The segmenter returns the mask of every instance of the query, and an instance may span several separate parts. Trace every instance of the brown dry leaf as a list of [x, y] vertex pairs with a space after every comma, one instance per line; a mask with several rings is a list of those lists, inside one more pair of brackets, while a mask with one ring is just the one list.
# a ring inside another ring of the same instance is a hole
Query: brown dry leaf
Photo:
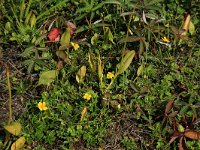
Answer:
[[185, 30], [181, 35], [184, 35], [182, 36], [186, 35], [189, 28], [190, 22], [191, 17], [189, 13], [186, 17], [183, 27], [184, 31]]
[[65, 51], [58, 50], [57, 52], [56, 50], [56, 55], [61, 58], [64, 62], [68, 63], [68, 56]]
[[81, 117], [80, 121], [82, 121], [83, 120], [85, 116], [87, 111], [87, 107], [85, 106], [82, 111], [81, 113]]
[[165, 109], [165, 113], [167, 113], [172, 109], [174, 102], [174, 100], [170, 100], [167, 104]]
[[23, 137], [21, 137], [18, 139], [12, 144], [11, 149], [12, 150], [19, 150], [24, 146], [25, 142], [25, 138]]
[[186, 137], [194, 140], [200, 140], [200, 132], [195, 131], [191, 130], [187, 131], [184, 133], [185, 138]]
[[62, 62], [61, 60], [57, 62], [56, 66], [57, 70], [61, 70], [63, 67], [63, 60]]

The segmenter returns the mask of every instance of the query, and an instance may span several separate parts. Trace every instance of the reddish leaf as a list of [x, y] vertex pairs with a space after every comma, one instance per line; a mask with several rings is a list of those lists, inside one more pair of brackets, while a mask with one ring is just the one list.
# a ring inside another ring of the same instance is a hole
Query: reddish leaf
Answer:
[[186, 137], [194, 140], [200, 140], [200, 132], [195, 131], [191, 130], [187, 131], [184, 133], [185, 138]]
[[62, 31], [58, 28], [55, 28], [51, 29], [51, 30], [48, 35], [48, 37], [50, 40], [51, 41], [59, 41], [60, 37], [60, 32]]
[[176, 131], [177, 129], [178, 124], [176, 120], [173, 122], [173, 130]]
[[172, 109], [174, 102], [174, 100], [170, 100], [167, 104], [165, 109], [165, 113], [167, 113]]
[[176, 138], [177, 140], [178, 136], [175, 137], [171, 137], [171, 141], [170, 139], [169, 144], [170, 144], [175, 141]]
[[179, 150], [184, 150], [183, 145], [183, 137], [180, 138], [179, 146]]
[[186, 127], [188, 127], [188, 125], [186, 117], [184, 113], [182, 115], [184, 123], [186, 124]]
[[178, 111], [173, 111], [175, 112], [171, 112], [168, 116], [170, 118], [171, 118], [175, 117], [178, 113]]
[[183, 132], [175, 131], [174, 132], [172, 136], [173, 137], [178, 137], [183, 136]]
[[174, 131], [173, 135], [171, 136], [171, 140], [169, 141], [169, 145], [170, 144], [176, 139], [179, 137], [183, 136], [183, 133], [182, 132]]
[[65, 23], [65, 24], [69, 30], [71, 35], [75, 33], [74, 32], [76, 29], [77, 28], [76, 25], [71, 22], [69, 22]]

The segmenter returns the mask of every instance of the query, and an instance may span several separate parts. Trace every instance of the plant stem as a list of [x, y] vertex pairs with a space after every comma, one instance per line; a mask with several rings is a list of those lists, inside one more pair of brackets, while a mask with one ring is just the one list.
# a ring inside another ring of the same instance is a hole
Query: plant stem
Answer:
[[111, 88], [113, 83], [114, 83], [115, 80], [118, 75], [119, 74], [116, 74], [113, 79], [112, 79], [110, 83], [106, 89], [105, 91], [107, 91]]
[[10, 124], [12, 120], [12, 97], [11, 90], [10, 77], [9, 70], [7, 64], [6, 66], [5, 64], [6, 68], [7, 81], [9, 96], [9, 117], [8, 124]]

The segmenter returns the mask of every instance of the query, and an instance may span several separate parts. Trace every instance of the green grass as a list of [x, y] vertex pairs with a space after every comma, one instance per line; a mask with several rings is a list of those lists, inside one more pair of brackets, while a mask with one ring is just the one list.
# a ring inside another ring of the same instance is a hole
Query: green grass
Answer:
[[[190, 149], [199, 149], [199, 118], [200, 62], [199, 27], [199, 20], [198, 15], [200, 9], [196, 1], [188, 2], [179, 2], [174, 0], [169, 3], [164, 0], [143, 1], [136, 0], [100, 1], [88, 0], [78, 1], [74, 0], [62, 1], [49, 0], [45, 2], [34, 0], [27, 1], [21, 0], [6, 3], [2, 1], [0, 5], [0, 41], [2, 49], [0, 61], [2, 65], [0, 71], [6, 70], [5, 65], [9, 65], [10, 80], [12, 84], [12, 109], [6, 109], [8, 94], [7, 74], [0, 73], [0, 86], [3, 90], [0, 105], [3, 109], [0, 114], [8, 117], [10, 112], [14, 113], [8, 122], [5, 118], [1, 117], [0, 138], [0, 149], [10, 149], [15, 141], [21, 137], [25, 137], [25, 144], [20, 144], [25, 150], [32, 149], [36, 150], [55, 149], [63, 150], [72, 149], [165, 149], [175, 149], [184, 144]], [[190, 25], [186, 35], [181, 35], [185, 17], [188, 12], [191, 16]], [[51, 40], [51, 31], [56, 28], [60, 30], [58, 41]], [[46, 107], [38, 107], [38, 102], [45, 102], [47, 110], [41, 110]], [[21, 123], [14, 126], [10, 124], [10, 120]], [[72, 25], [66, 25], [69, 21], [78, 27], [75, 30]], [[171, 42], [162, 44], [165, 36]], [[72, 42], [79, 45], [78, 50], [73, 46]], [[107, 76], [109, 72], [113, 74], [112, 79]], [[16, 109], [19, 105], [23, 106], [23, 110]], [[85, 98], [86, 93], [92, 97]], [[192, 132], [189, 136], [186, 132]], [[179, 144], [183, 138], [183, 144]], [[19, 135], [14, 133], [19, 131]], [[175, 136], [179, 134], [181, 138]], [[20, 126], [21, 130], [16, 129]]]

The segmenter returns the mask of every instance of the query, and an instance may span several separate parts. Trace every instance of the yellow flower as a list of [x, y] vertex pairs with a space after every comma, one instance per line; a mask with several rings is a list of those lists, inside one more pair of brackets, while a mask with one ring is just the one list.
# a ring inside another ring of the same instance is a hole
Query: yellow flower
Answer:
[[168, 40], [165, 36], [163, 39], [162, 37], [162, 41], [168, 43], [170, 43], [169, 38]]
[[117, 106], [119, 110], [121, 107], [121, 105], [119, 104]]
[[48, 109], [48, 107], [47, 107], [45, 102], [39, 102], [38, 105], [38, 109], [39, 107], [40, 111], [44, 111]]
[[87, 93], [85, 93], [85, 95], [83, 97], [84, 99], [89, 100], [91, 99], [91, 94]]
[[114, 75], [112, 72], [108, 72], [107, 74], [107, 78], [110, 79], [111, 79], [115, 76]]
[[75, 50], [79, 49], [79, 45], [76, 43], [71, 42], [71, 44], [74, 49]]

